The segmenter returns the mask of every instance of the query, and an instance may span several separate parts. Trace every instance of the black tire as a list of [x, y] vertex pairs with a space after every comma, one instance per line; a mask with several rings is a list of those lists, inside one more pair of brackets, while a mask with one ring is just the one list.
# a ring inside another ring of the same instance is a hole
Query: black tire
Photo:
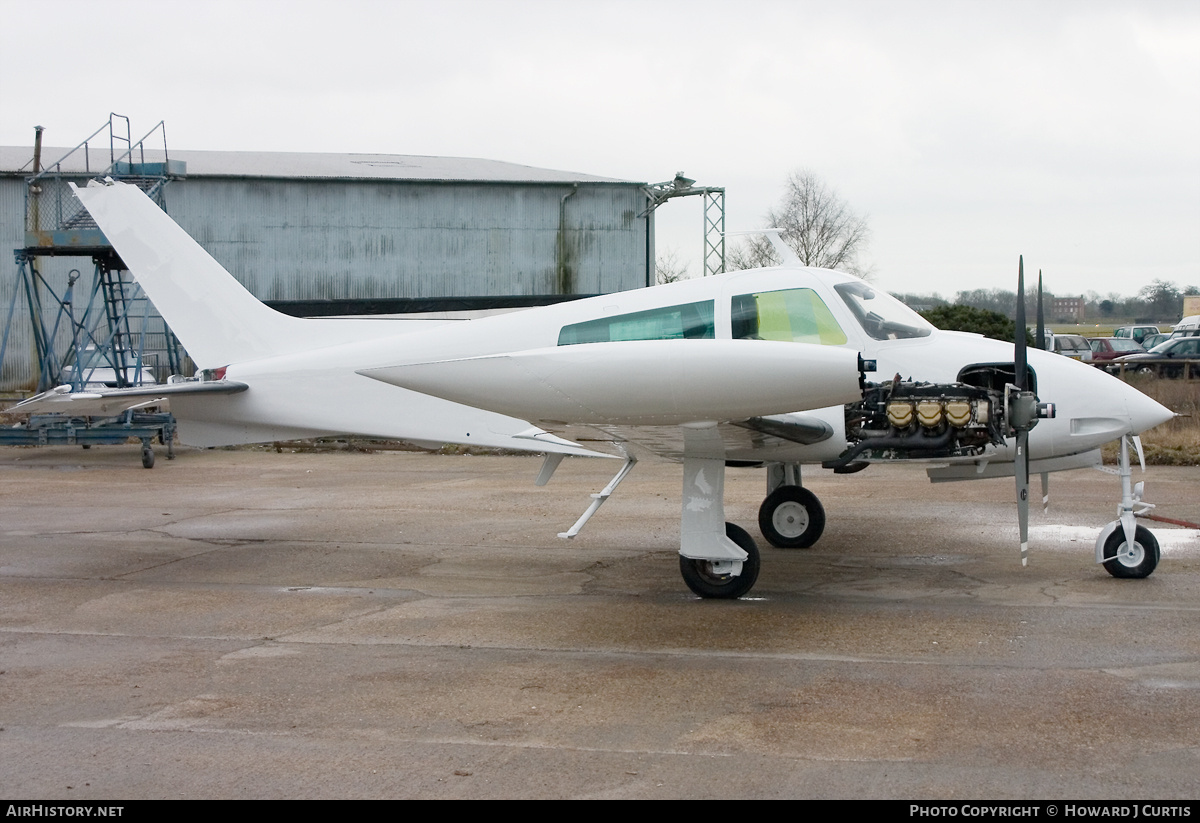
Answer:
[[1103, 549], [1103, 555], [1106, 559], [1103, 563], [1106, 570], [1114, 577], [1128, 579], [1139, 579], [1148, 577], [1155, 569], [1160, 559], [1160, 551], [1158, 543], [1151, 531], [1141, 526], [1136, 526], [1134, 551], [1131, 556], [1122, 556], [1121, 551], [1126, 544], [1124, 529], [1118, 526], [1106, 540]]
[[817, 497], [811, 491], [799, 486], [785, 485], [778, 488], [765, 499], [759, 510], [758, 520], [761, 532], [770, 544], [779, 548], [806, 548], [812, 546], [822, 535], [825, 524], [825, 513]]
[[760, 568], [760, 556], [759, 551], [752, 537], [743, 529], [733, 523], [726, 523], [726, 536], [749, 554], [743, 562], [741, 574], [737, 576], [714, 574], [710, 560], [695, 560], [680, 556], [680, 571], [685, 582], [692, 592], [703, 598], [722, 599], [734, 599], [746, 594], [755, 584]]
[[152, 469], [155, 462], [155, 454], [152, 448], [148, 447], [143, 447], [141, 456], [142, 464], [145, 469]]

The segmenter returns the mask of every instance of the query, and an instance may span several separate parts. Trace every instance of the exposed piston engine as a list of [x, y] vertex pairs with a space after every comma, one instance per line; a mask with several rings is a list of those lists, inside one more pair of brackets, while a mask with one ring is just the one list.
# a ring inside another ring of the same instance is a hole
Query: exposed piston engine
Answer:
[[836, 460], [825, 463], [826, 468], [844, 469], [857, 460], [896, 460], [978, 456], [990, 445], [1003, 445], [1006, 429], [1004, 391], [961, 383], [944, 384], [903, 382], [898, 375], [890, 383], [865, 383], [862, 401], [846, 405], [846, 436], [852, 447]]

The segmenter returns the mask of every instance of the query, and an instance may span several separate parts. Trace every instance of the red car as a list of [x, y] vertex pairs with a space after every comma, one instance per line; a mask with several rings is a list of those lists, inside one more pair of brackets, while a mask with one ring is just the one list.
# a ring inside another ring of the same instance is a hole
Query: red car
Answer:
[[1093, 338], [1088, 341], [1092, 352], [1092, 362], [1109, 360], [1126, 355], [1139, 353], [1145, 351], [1141, 345], [1131, 338], [1104, 337], [1106, 338]]

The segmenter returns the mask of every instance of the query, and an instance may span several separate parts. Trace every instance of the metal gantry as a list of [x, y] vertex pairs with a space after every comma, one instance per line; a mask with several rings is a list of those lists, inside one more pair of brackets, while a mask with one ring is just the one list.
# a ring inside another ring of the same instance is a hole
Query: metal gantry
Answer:
[[725, 272], [725, 188], [707, 188], [703, 190], [704, 202], [704, 235], [705, 241], [704, 270], [706, 276]]
[[[13, 322], [19, 322], [15, 304], [23, 297], [31, 326], [36, 362], [36, 391], [41, 392], [66, 384], [74, 393], [99, 384], [119, 388], [158, 382], [184, 371], [184, 353], [164, 321], [150, 310], [150, 304], [107, 239], [71, 191], [70, 184], [82, 185], [93, 177], [118, 179], [138, 186], [165, 210], [164, 186], [185, 171], [182, 163], [169, 161], [163, 121], [139, 141], [132, 141], [127, 117], [111, 113], [108, 122], [54, 163], [41, 168], [41, 126], [36, 129], [33, 175], [26, 181], [25, 245], [14, 251], [19, 286], [14, 292], [0, 344], [0, 363], [4, 362]], [[117, 419], [103, 421], [41, 414], [26, 423], [23, 440], [20, 427], [9, 430], [2, 442], [57, 443], [119, 443], [132, 436], [143, 440], [143, 463], [154, 463], [148, 440], [155, 436], [169, 445], [175, 426], [169, 414], [128, 413]], [[90, 258], [92, 277], [82, 275], [83, 266], [69, 270], [66, 286], [57, 288], [42, 274], [40, 262], [48, 257]], [[147, 141], [156, 135], [162, 138], [162, 160], [147, 160]], [[93, 163], [94, 151], [108, 162], [103, 166]]]
[[704, 199], [703, 216], [703, 248], [704, 276], [725, 272], [725, 189], [721, 187], [697, 187], [694, 180], [686, 177], [681, 170], [672, 180], [646, 186], [645, 191], [650, 204], [638, 217], [646, 217], [668, 200], [676, 197], [701, 195]]

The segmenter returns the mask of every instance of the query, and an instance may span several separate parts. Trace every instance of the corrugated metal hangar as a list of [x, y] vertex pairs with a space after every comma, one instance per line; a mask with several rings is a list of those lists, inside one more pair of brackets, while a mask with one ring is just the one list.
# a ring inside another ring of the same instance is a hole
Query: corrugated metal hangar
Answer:
[[[172, 178], [161, 194], [167, 213], [255, 295], [280, 310], [299, 315], [364, 314], [528, 305], [640, 287], [653, 282], [653, 212], [647, 184], [480, 159], [371, 154], [170, 151]], [[27, 181], [33, 173], [33, 149], [0, 146], [0, 243], [15, 251], [28, 244], [25, 225]], [[0, 390], [26, 389], [34, 378], [29, 331], [12, 322], [0, 380]], [[61, 176], [83, 183], [111, 164], [110, 149], [91, 146], [64, 159]], [[38, 256], [39, 275], [60, 293], [66, 291], [70, 269], [91, 273], [87, 257]], [[1, 276], [0, 305], [8, 312], [21, 286], [18, 276]], [[69, 150], [42, 147], [41, 164], [46, 168]], [[60, 208], [41, 192], [41, 211]]]

